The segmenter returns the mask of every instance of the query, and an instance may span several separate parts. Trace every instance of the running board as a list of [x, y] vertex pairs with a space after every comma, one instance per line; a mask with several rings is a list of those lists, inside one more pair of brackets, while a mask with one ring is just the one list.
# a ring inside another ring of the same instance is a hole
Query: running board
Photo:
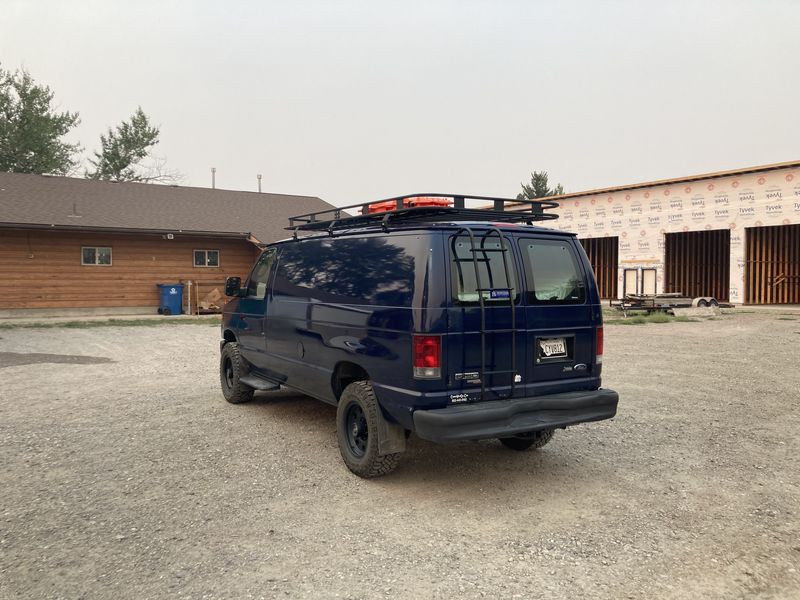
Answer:
[[270, 391], [280, 389], [280, 384], [267, 380], [252, 374], [247, 374], [239, 378], [240, 382], [256, 390], [263, 391]]

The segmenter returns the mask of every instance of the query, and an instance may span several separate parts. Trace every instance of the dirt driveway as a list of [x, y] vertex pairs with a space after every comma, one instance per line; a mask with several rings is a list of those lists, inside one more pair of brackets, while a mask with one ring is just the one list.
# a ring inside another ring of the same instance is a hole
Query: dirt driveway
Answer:
[[515, 453], [492, 441], [439, 447], [411, 437], [409, 452], [394, 476], [365, 482], [350, 474], [340, 461], [334, 433], [334, 408], [289, 393], [261, 394], [252, 404], [235, 406], [223, 402], [217, 383], [218, 328], [207, 325], [0, 330], [0, 598], [306, 598], [496, 598], [798, 598], [800, 588], [800, 318], [761, 313], [700, 322], [606, 327], [605, 383], [620, 392], [620, 412], [616, 420], [559, 431], [551, 444], [539, 452]]

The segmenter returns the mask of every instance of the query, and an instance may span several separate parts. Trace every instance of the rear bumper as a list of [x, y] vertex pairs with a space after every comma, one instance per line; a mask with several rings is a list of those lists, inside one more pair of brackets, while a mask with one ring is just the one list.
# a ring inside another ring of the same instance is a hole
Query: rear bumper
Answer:
[[506, 437], [527, 432], [568, 426], [583, 422], [604, 420], [615, 416], [618, 402], [618, 393], [612, 390], [601, 389], [590, 391], [567, 392], [543, 396], [449, 406], [442, 409], [418, 410], [413, 413], [414, 431], [419, 437], [436, 442], [443, 442]]

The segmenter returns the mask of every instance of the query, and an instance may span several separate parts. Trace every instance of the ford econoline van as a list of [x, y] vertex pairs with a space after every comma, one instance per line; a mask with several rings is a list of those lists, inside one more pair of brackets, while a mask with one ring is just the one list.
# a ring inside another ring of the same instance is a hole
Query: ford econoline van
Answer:
[[[357, 475], [370, 478], [391, 472], [398, 463], [410, 434], [437, 443], [495, 438], [513, 451], [543, 447], [558, 428], [615, 416], [618, 393], [601, 387], [603, 328], [601, 308], [592, 268], [576, 235], [532, 225], [556, 216], [546, 211], [555, 203], [440, 194], [419, 194], [290, 218], [291, 238], [265, 246], [246, 281], [229, 277], [225, 293], [232, 298], [223, 309], [220, 374], [223, 397], [232, 404], [249, 401], [256, 390], [273, 390], [283, 386], [337, 406], [336, 431], [343, 462]], [[466, 201], [491, 201], [488, 209], [466, 208]]]

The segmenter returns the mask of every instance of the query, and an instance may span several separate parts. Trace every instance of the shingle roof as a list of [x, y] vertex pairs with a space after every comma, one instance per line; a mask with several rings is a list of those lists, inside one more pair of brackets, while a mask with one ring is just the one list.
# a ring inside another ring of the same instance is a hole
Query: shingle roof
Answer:
[[136, 183], [117, 183], [74, 178], [0, 172], [0, 226], [24, 225], [55, 228], [192, 232], [251, 235], [261, 242], [270, 242], [287, 237], [288, 216], [333, 208], [318, 197]]

